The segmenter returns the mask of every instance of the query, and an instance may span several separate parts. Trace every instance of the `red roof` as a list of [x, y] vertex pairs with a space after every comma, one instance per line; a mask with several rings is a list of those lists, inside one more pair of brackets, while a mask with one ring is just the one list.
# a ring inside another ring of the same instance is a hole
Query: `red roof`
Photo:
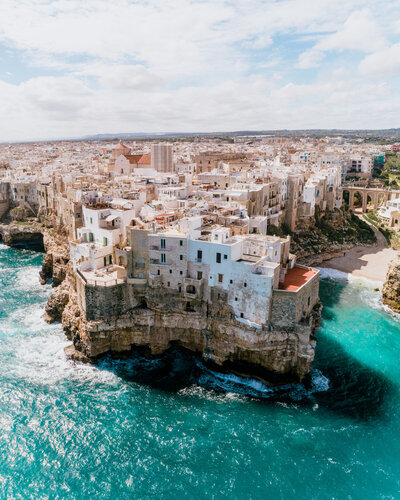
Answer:
[[151, 155], [149, 154], [143, 154], [138, 162], [138, 164], [146, 164], [150, 165], [151, 163]]
[[143, 155], [141, 154], [137, 154], [135, 155], [124, 155], [127, 160], [128, 158], [129, 163], [132, 164], [138, 164]]
[[284, 282], [279, 284], [279, 289], [289, 291], [297, 291], [300, 287], [306, 283], [317, 274], [316, 270], [308, 268], [301, 268], [296, 266], [292, 269], [288, 270], [285, 276]]

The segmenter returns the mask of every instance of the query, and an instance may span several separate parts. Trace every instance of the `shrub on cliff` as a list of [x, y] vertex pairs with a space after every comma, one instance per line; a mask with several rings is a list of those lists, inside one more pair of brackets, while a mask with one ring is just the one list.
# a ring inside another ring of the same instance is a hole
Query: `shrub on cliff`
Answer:
[[19, 206], [12, 209], [11, 209], [9, 213], [12, 220], [15, 221], [26, 221], [29, 215], [27, 209], [23, 207]]

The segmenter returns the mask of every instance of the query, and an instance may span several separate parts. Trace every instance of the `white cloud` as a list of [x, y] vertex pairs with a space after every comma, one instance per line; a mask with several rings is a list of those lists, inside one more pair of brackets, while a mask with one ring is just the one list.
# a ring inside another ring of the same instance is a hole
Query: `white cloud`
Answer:
[[378, 51], [365, 57], [361, 62], [359, 66], [359, 71], [361, 75], [367, 76], [371, 76], [375, 78], [379, 78], [392, 76], [400, 74], [400, 43], [378, 50]]
[[333, 33], [320, 37], [319, 41], [310, 49], [304, 52], [299, 56], [298, 67], [304, 69], [318, 66], [324, 57], [326, 51], [338, 51], [349, 50], [365, 52], [372, 52], [384, 46], [385, 43], [382, 31], [374, 17], [369, 10], [365, 9], [364, 10], [352, 12], [341, 27]]
[[[378, 109], [399, 109], [399, 90], [387, 84], [388, 76], [398, 74], [400, 55], [397, 40], [390, 39], [398, 29], [398, 1], [372, 0], [165, 0], [132, 1], [128, 0], [1, 0], [0, 5], [0, 41], [26, 68], [26, 78], [21, 77], [21, 68], [5, 67], [13, 76], [0, 83], [0, 139], [39, 137], [74, 136], [90, 133], [125, 131], [203, 131], [263, 128], [392, 126], [395, 115], [391, 112], [379, 115]], [[358, 51], [358, 60], [354, 67], [331, 68], [326, 53], [340, 54], [346, 50]], [[298, 78], [297, 68], [317, 67], [306, 83]], [[363, 80], [373, 74], [377, 79], [368, 84]], [[353, 70], [359, 62], [359, 73]]]

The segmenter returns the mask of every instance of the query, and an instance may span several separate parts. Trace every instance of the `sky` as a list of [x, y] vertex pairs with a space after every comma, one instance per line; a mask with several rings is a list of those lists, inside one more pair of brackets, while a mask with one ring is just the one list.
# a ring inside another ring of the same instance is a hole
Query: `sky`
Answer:
[[0, 0], [0, 142], [81, 136], [90, 134], [146, 132], [150, 133], [321, 128], [383, 128], [400, 127], [400, 0], [147, 0]]

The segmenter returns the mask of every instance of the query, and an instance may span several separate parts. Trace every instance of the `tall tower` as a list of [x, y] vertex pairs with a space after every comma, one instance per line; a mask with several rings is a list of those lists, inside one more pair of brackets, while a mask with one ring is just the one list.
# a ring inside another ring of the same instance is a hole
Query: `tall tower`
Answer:
[[168, 144], [161, 143], [159, 144], [152, 144], [151, 149], [151, 167], [160, 172], [173, 172], [173, 162], [172, 145]]

